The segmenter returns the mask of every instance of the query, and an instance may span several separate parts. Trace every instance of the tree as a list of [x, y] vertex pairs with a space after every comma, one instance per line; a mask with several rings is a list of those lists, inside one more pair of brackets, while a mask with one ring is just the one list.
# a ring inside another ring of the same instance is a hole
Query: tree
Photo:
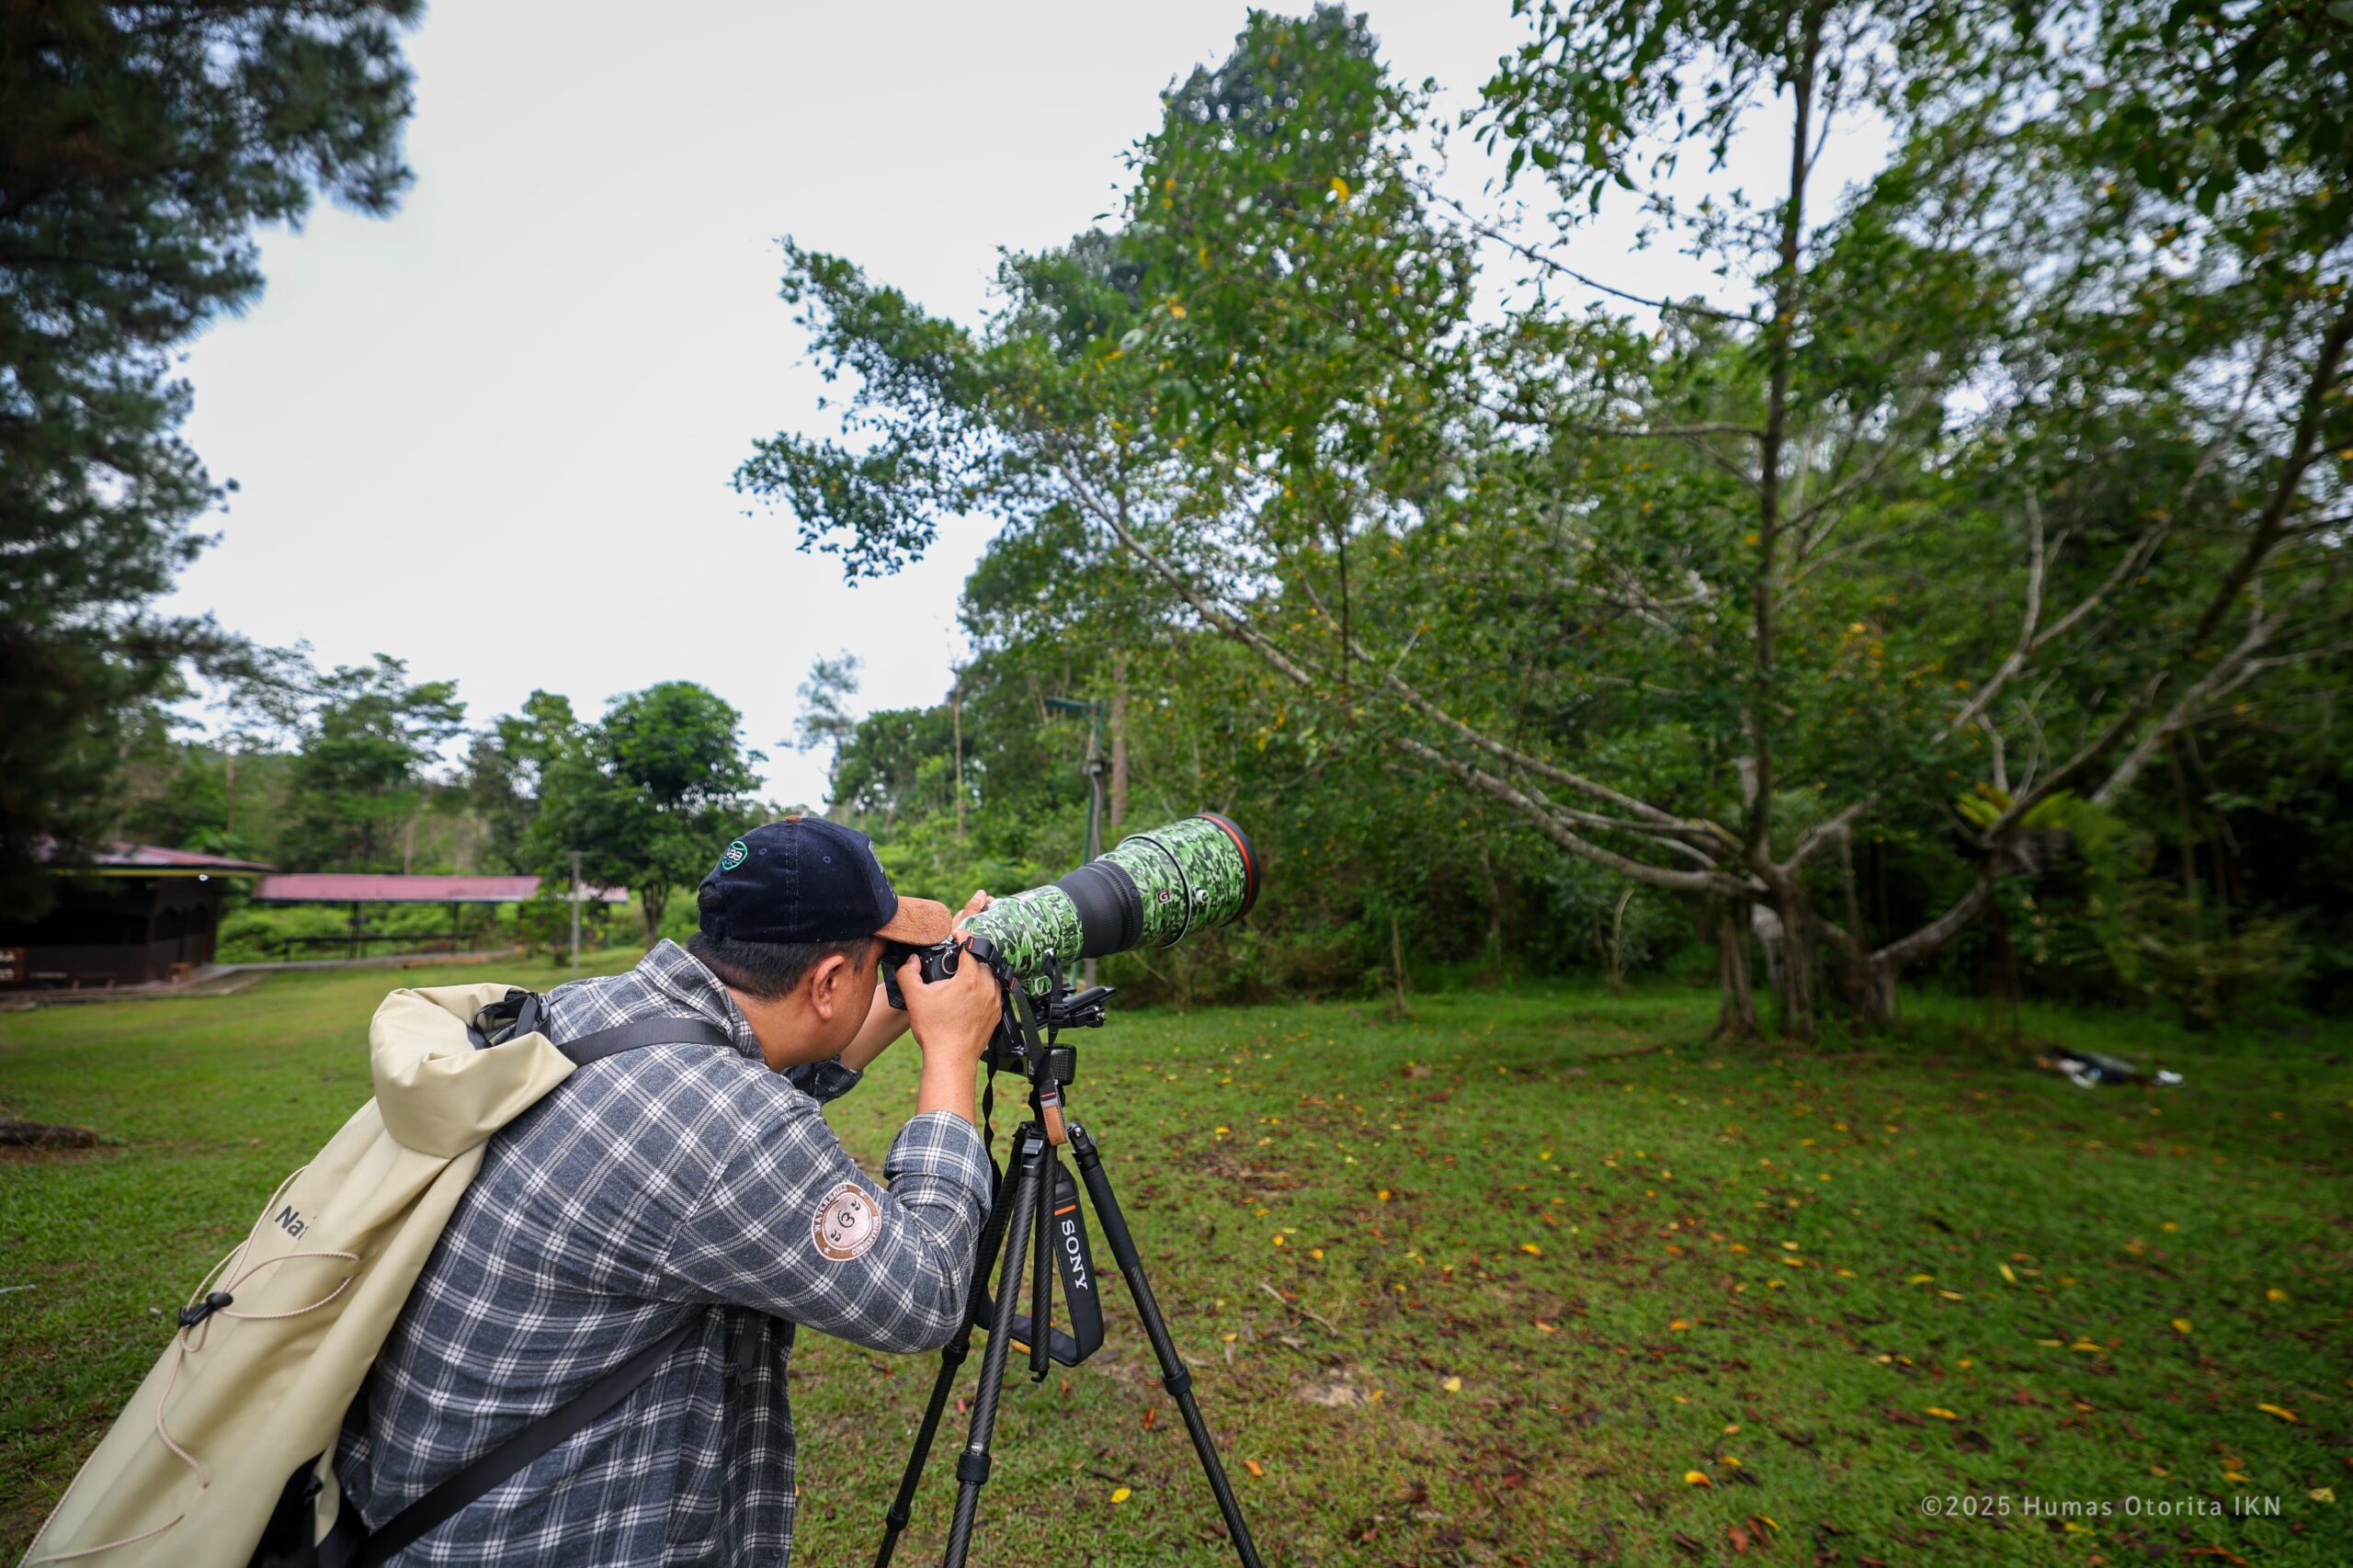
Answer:
[[797, 726], [796, 747], [804, 753], [827, 748], [833, 754], [829, 761], [829, 801], [839, 796], [836, 783], [841, 766], [841, 749], [858, 730], [860, 721], [851, 713], [858, 688], [861, 660], [846, 651], [833, 657], [817, 656], [797, 691], [801, 709]]
[[569, 881], [574, 851], [588, 882], [632, 889], [644, 915], [648, 942], [658, 938], [671, 892], [699, 881], [715, 860], [718, 849], [748, 811], [762, 754], [742, 748], [739, 712], [698, 684], [672, 680], [613, 699], [603, 720], [548, 757], [540, 782], [539, 810], [523, 839], [529, 858], [544, 876]]
[[169, 354], [216, 315], [248, 304], [261, 288], [252, 229], [262, 222], [300, 221], [315, 192], [371, 214], [390, 211], [407, 181], [397, 138], [410, 108], [409, 78], [394, 37], [422, 11], [417, 0], [367, 0], [153, 6], [66, 0], [9, 8], [0, 25], [0, 95], [9, 127], [0, 141], [0, 906], [28, 912], [47, 896], [34, 867], [51, 844], [69, 848], [104, 828], [125, 738], [144, 704], [179, 696], [182, 666], [233, 662], [241, 644], [206, 619], [156, 615], [150, 606], [204, 542], [191, 525], [223, 495], [177, 434], [190, 393], [170, 372]]
[[468, 799], [487, 832], [487, 851], [493, 862], [517, 873], [529, 870], [529, 831], [539, 812], [548, 771], [565, 752], [581, 744], [581, 727], [567, 698], [535, 688], [517, 714], [502, 716], [472, 737], [465, 773]]
[[[1897, 977], [1966, 930], [2004, 877], [2036, 877], [2075, 814], [2110, 808], [2168, 737], [2268, 670], [2320, 653], [2341, 586], [2342, 486], [2320, 455], [2347, 448], [2344, 155], [2320, 92], [2230, 99], [2256, 153], [2215, 158], [2200, 120], [2220, 49], [2276, 60], [2321, 42], [2317, 10], [2217, 12], [2128, 8], [2113, 28], [2073, 8], [1628, 3], [1531, 12], [1534, 35], [1490, 84], [1483, 131], [1554, 192], [1564, 234], [1614, 190], [1638, 191], [1656, 230], [1718, 266], [1728, 297], [1675, 301], [1606, 286], [1608, 308], [1560, 302], [1592, 284], [1556, 246], [1437, 196], [1421, 96], [1388, 81], [1359, 20], [1255, 16], [1219, 71], [1195, 74], [1140, 149], [1121, 229], [1003, 267], [1004, 305], [979, 333], [932, 319], [841, 260], [787, 245], [787, 287], [826, 366], [857, 380], [846, 420], [861, 449], [788, 437], [759, 446], [737, 483], [794, 509], [804, 543], [872, 572], [923, 548], [943, 515], [987, 506], [1022, 529], [1063, 507], [1140, 565], [1169, 607], [1246, 647], [1319, 728], [1472, 792], [1589, 865], [1720, 909], [1729, 1028], [1750, 1027], [1736, 971], [1752, 907], [1777, 917], [1785, 1027], [1812, 1030], [1826, 962], [1867, 1018], [1892, 1011]], [[1690, 204], [1663, 183], [1688, 143], [1718, 155], [1753, 121], [1779, 141], [1787, 187], [1763, 205], [1719, 185]], [[1893, 126], [1897, 153], [1881, 176], [1835, 208], [1815, 200], [1813, 167], [1831, 117], [1864, 108]], [[1852, 869], [1857, 845], [1918, 861], [1917, 899], [1867, 932]], [[1520, 267], [1529, 287], [1491, 324], [1471, 309], [1479, 258]]]
[[318, 683], [318, 702], [303, 729], [292, 774], [289, 820], [280, 850], [298, 865], [313, 869], [385, 869], [401, 863], [399, 825], [415, 817], [423, 804], [428, 772], [445, 744], [460, 733], [464, 710], [452, 681], [409, 683], [404, 661], [379, 653], [371, 665], [341, 666]]

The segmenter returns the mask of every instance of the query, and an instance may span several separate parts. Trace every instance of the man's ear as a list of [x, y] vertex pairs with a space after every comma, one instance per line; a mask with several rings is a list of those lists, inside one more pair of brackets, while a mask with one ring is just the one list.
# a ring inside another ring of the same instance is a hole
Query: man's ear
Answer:
[[813, 967], [804, 983], [808, 986], [809, 1005], [821, 1019], [830, 1020], [835, 1011], [864, 992], [866, 976], [873, 971], [879, 960], [880, 943], [870, 948], [863, 964], [839, 953], [828, 955]]
[[806, 982], [810, 1007], [820, 1018], [829, 1020], [841, 1005], [847, 994], [844, 984], [848, 970], [848, 960], [838, 954], [831, 954], [822, 959], [812, 968]]

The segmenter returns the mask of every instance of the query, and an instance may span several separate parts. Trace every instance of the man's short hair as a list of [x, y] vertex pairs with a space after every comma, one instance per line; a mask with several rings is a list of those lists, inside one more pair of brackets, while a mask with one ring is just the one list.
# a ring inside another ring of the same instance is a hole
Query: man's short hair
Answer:
[[[716, 937], [699, 930], [689, 937], [686, 949], [727, 986], [764, 1001], [786, 997], [825, 958], [839, 955], [856, 964], [864, 963], [873, 953], [877, 938], [871, 936], [813, 943], [760, 943]], [[707, 885], [698, 892], [699, 911], [718, 898], [718, 890]]]

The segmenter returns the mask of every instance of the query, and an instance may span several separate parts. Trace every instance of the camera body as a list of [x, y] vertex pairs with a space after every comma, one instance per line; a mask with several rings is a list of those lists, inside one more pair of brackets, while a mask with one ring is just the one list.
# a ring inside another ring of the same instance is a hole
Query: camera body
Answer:
[[[887, 1001], [904, 1011], [905, 1005], [897, 972], [910, 956], [917, 960], [922, 982], [928, 985], [954, 976], [966, 962], [987, 964], [1006, 997], [1006, 1009], [990, 1040], [983, 1061], [991, 1070], [1032, 1076], [1032, 1064], [1025, 1039], [1026, 1029], [1014, 1009], [1026, 1004], [1030, 1026], [1041, 1031], [1099, 1027], [1105, 1022], [1105, 1007], [1116, 988], [1099, 985], [1074, 992], [1049, 954], [1047, 973], [1024, 981], [1016, 976], [987, 937], [973, 935], [923, 947], [892, 944], [883, 957], [882, 976]], [[1059, 1085], [1073, 1081], [1075, 1053], [1071, 1047], [1042, 1044], [1046, 1075]]]

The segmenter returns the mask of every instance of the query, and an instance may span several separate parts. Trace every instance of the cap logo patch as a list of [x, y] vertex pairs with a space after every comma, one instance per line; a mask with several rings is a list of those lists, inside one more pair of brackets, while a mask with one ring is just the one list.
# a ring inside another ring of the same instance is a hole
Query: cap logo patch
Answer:
[[855, 1183], [844, 1182], [828, 1192], [816, 1208], [813, 1228], [813, 1241], [818, 1252], [830, 1261], [842, 1262], [855, 1259], [870, 1248], [879, 1235], [881, 1214], [875, 1199]]
[[721, 857], [718, 869], [722, 872], [733, 869], [745, 862], [750, 853], [744, 840], [738, 839], [730, 844]]

